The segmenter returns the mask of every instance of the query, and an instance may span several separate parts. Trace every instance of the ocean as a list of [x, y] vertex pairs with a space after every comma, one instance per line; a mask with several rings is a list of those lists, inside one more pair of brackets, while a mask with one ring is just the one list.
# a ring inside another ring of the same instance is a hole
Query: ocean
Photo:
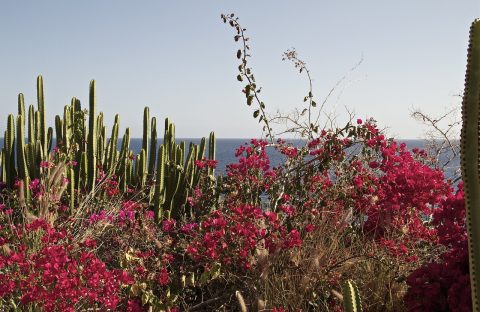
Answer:
[[[236, 162], [235, 151], [238, 147], [245, 144], [249, 144], [250, 139], [230, 139], [220, 138], [216, 140], [216, 159], [218, 162], [216, 174], [225, 174], [227, 164]], [[267, 152], [272, 167], [280, 165], [285, 160], [285, 156], [280, 153], [273, 148], [267, 148]], [[448, 167], [445, 168], [445, 174], [447, 178], [458, 176], [458, 170], [460, 165], [460, 161], [459, 157], [455, 157]], [[417, 148], [421, 149], [425, 148], [425, 140], [403, 140], [399, 139], [397, 143], [405, 143], [410, 150]], [[142, 144], [142, 138], [132, 138], [130, 142], [130, 147], [136, 155], [140, 152]], [[185, 141], [188, 149], [189, 141], [199, 145], [201, 138], [179, 138], [175, 140], [178, 143]], [[305, 144], [305, 140], [297, 139], [285, 140], [296, 146], [301, 146]], [[163, 138], [157, 140], [157, 149], [163, 142]], [[122, 141], [119, 139], [117, 143], [120, 150]], [[52, 146], [56, 144], [55, 139], [53, 139]], [[4, 138], [0, 138], [0, 142], [2, 142]]]

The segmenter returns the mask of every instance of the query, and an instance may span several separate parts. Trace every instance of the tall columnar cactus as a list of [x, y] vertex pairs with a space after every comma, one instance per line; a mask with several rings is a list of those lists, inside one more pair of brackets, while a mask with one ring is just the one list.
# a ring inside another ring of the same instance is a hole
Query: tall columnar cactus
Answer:
[[347, 280], [344, 284], [342, 290], [344, 310], [346, 312], [361, 312], [362, 310], [362, 305], [360, 295], [357, 287], [355, 283], [351, 280]]
[[24, 116], [20, 114], [17, 118], [17, 148], [16, 152], [17, 160], [18, 176], [19, 178], [24, 180], [25, 178], [29, 176], [27, 168], [26, 160], [25, 155], [25, 151], [24, 128], [24, 122], [23, 120]]
[[145, 107], [144, 109], [143, 122], [143, 133], [142, 144], [142, 148], [145, 152], [146, 157], [150, 156], [149, 155], [149, 140], [150, 132], [149, 130], [150, 126], [150, 122], [149, 107]]
[[153, 177], [154, 173], [155, 173], [156, 155], [157, 140], [156, 119], [154, 116], [151, 121], [151, 138], [150, 153], [149, 158], [148, 173], [149, 177]]
[[0, 153], [0, 164], [1, 168], [0, 177], [0, 181], [5, 182], [6, 182], [6, 168], [5, 166], [6, 162], [5, 158], [6, 154], [5, 155], [5, 150], [3, 147]]
[[59, 145], [63, 144], [64, 142], [65, 141], [63, 131], [64, 133], [63, 121], [59, 115], [56, 115], [55, 118], [55, 126], [56, 140], [57, 140], [56, 144]]
[[48, 127], [47, 134], [47, 145], [46, 158], [44, 159], [48, 159], [48, 154], [49, 156], [52, 147], [53, 139], [53, 129], [52, 127]]
[[16, 176], [15, 165], [15, 154], [14, 150], [15, 134], [15, 128], [14, 115], [10, 114], [7, 121], [7, 129], [5, 133], [4, 140], [5, 159], [6, 177], [6, 182], [9, 187], [13, 187], [13, 184]]
[[88, 163], [87, 159], [88, 159], [86, 152], [82, 152], [81, 156], [80, 160], [81, 159], [79, 167], [80, 169], [80, 176], [79, 180], [80, 182], [78, 185], [78, 189], [81, 190], [82, 190], [83, 187], [86, 187], [86, 182], [88, 181], [89, 177], [89, 170]]
[[35, 110], [33, 105], [29, 105], [28, 116], [28, 143], [34, 144], [35, 140]]
[[115, 117], [114, 125], [113, 125], [109, 143], [107, 147], [107, 151], [105, 159], [104, 166], [106, 172], [109, 176], [115, 172], [116, 163], [117, 161], [116, 157], [117, 149], [118, 136], [119, 126], [119, 117], [118, 113]]
[[[62, 136], [63, 141], [63, 145], [65, 149], [65, 151], [69, 151], [72, 138], [72, 124], [73, 126], [72, 119], [72, 111], [70, 106], [65, 106], [64, 109], [64, 115], [62, 124], [63, 126], [62, 132], [63, 138]], [[57, 138], [57, 145], [58, 143], [58, 136]]]
[[[211, 160], [215, 160], [216, 144], [215, 136], [214, 132], [211, 132], [209, 136], [209, 149], [208, 158]], [[208, 172], [212, 177], [214, 174], [214, 169], [210, 168], [209, 167]]]
[[473, 306], [473, 311], [480, 311], [480, 306], [479, 301], [480, 273], [479, 269], [480, 263], [480, 178], [479, 174], [480, 170], [480, 139], [479, 135], [480, 131], [480, 20], [478, 19], [472, 23], [470, 30], [470, 40], [468, 50], [467, 65], [465, 83], [465, 87], [462, 105], [462, 117], [463, 123], [461, 135], [461, 156], [462, 178], [464, 183], [468, 238], [471, 286]]
[[128, 188], [128, 183], [130, 172], [129, 174], [130, 167], [129, 169], [130, 157], [130, 129], [126, 127], [125, 133], [123, 137], [122, 146], [120, 153], [119, 166], [118, 175], [120, 179], [121, 190], [125, 192]]
[[69, 198], [70, 208], [72, 212], [75, 206], [75, 176], [74, 169], [70, 167], [71, 168], [67, 168], [67, 177], [69, 181], [68, 190], [69, 194]]
[[18, 115], [20, 115], [24, 116], [23, 121], [23, 127], [25, 124], [25, 120], [26, 118], [25, 111], [24, 96], [21, 92], [18, 96]]
[[165, 159], [166, 155], [165, 146], [162, 144], [159, 148], [158, 153], [157, 168], [155, 189], [154, 200], [154, 213], [155, 221], [158, 222], [160, 221], [163, 215], [163, 211], [162, 206], [164, 202], [165, 198], [165, 182], [164, 184], [165, 176]]
[[[42, 144], [42, 148], [44, 152], [48, 151], [47, 131], [46, 120], [46, 115], [44, 99], [44, 95], [43, 80], [42, 76], [37, 76], [37, 95], [38, 113], [39, 117], [38, 118], [39, 126], [38, 124], [39, 133], [38, 137]], [[44, 154], [44, 159], [48, 158]]]
[[96, 106], [96, 87], [95, 80], [90, 81], [89, 100], [89, 119], [88, 142], [87, 146], [88, 166], [88, 175], [87, 188], [89, 191], [93, 191], [95, 184], [96, 176], [97, 154], [97, 137]]

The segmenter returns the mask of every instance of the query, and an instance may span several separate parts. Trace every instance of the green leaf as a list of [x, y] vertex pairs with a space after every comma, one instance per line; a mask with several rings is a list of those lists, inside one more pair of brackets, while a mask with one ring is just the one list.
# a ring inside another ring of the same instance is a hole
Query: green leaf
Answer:
[[242, 54], [241, 50], [239, 49], [237, 52], [237, 58], [240, 59]]
[[254, 110], [253, 117], [256, 118], [257, 118], [260, 112], [261, 111], [257, 110], [255, 112]]
[[316, 107], [316, 102], [315, 101], [311, 101], [313, 102], [311, 103], [312, 107]]
[[243, 81], [243, 79], [241, 75], [239, 75], [241, 74], [237, 75], [237, 80], [239, 81]]

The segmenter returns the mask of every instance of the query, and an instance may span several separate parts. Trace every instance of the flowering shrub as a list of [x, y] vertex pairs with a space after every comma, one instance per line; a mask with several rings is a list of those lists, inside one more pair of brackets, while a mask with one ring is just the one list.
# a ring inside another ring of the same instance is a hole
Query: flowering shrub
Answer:
[[37, 219], [20, 227], [9, 225], [3, 227], [0, 246], [4, 252], [0, 256], [0, 278], [5, 282], [0, 285], [0, 296], [6, 302], [20, 300], [15, 304], [25, 310], [28, 306], [42, 307], [46, 311], [72, 311], [84, 307], [96, 307], [109, 310], [115, 310], [121, 299], [120, 294], [121, 286], [131, 284], [132, 280], [127, 272], [120, 270], [111, 270], [90, 251], [97, 244], [93, 241], [86, 241], [80, 246], [71, 245], [72, 239], [65, 231], [53, 229], [45, 220]]
[[[117, 177], [102, 173], [97, 177], [98, 191], [94, 196], [86, 195], [73, 210], [67, 207], [66, 197], [59, 191], [51, 194], [44, 186], [49, 177], [47, 170], [29, 184], [33, 200], [28, 210], [21, 208], [20, 191], [2, 190], [4, 195], [0, 209], [0, 278], [6, 282], [0, 286], [0, 304], [4, 307], [38, 307], [46, 311], [91, 309], [131, 311], [166, 310], [184, 310], [197, 305], [212, 310], [222, 306], [232, 308], [237, 305], [234, 294], [240, 290], [247, 304], [278, 311], [295, 309], [341, 311], [340, 283], [347, 278], [355, 278], [364, 296], [365, 310], [374, 311], [408, 309], [414, 311], [469, 311], [469, 284], [462, 186], [455, 192], [441, 171], [428, 167], [426, 152], [419, 150], [409, 151], [405, 145], [386, 138], [377, 128], [373, 120], [358, 120], [355, 125], [350, 123], [341, 129], [324, 130], [303, 146], [294, 146], [282, 140], [273, 145], [261, 140], [252, 140], [235, 151], [237, 162], [228, 165], [225, 176], [213, 180], [209, 172], [217, 166], [215, 161], [203, 159], [194, 163], [200, 173], [198, 186], [187, 189], [183, 216], [154, 222], [148, 188], [121, 192]], [[285, 156], [284, 163], [272, 168], [266, 151], [272, 147]], [[64, 164], [59, 156], [47, 164], [51, 171]]]

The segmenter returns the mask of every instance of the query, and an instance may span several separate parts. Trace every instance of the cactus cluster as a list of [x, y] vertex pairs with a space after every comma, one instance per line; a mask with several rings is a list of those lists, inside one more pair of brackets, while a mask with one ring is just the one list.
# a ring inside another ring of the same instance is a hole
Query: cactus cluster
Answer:
[[[76, 195], [80, 191], [93, 192], [105, 177], [118, 177], [120, 191], [126, 192], [131, 188], [145, 191], [158, 222], [162, 218], [181, 218], [184, 213], [189, 213], [186, 203], [191, 191], [199, 182], [199, 170], [195, 165], [195, 161], [204, 158], [206, 147], [206, 139], [202, 138], [200, 145], [190, 143], [187, 151], [185, 142], [177, 143], [175, 139], [175, 126], [169, 119], [165, 120], [164, 142], [157, 148], [157, 126], [155, 117], [150, 118], [149, 107], [144, 108], [142, 149], [136, 156], [130, 148], [130, 129], [126, 127], [120, 150], [118, 146], [120, 123], [120, 117], [116, 115], [109, 139], [102, 112], [97, 113], [96, 100], [96, 85], [94, 79], [90, 83], [88, 114], [83, 110], [79, 99], [73, 98], [70, 104], [64, 107], [63, 116], [55, 116], [56, 153], [51, 155], [53, 128], [47, 128], [43, 86], [43, 80], [40, 75], [37, 80], [37, 110], [33, 105], [29, 106], [27, 114], [22, 93], [18, 98], [18, 115], [16, 119], [13, 114], [8, 115], [7, 126], [4, 136], [4, 146], [0, 154], [0, 181], [10, 188], [14, 186], [16, 180], [23, 180], [24, 191], [29, 201], [29, 182], [33, 179], [39, 178], [41, 173], [41, 163], [49, 161], [53, 157], [71, 166], [64, 166], [64, 175], [70, 182], [68, 189], [70, 208], [74, 208]], [[208, 158], [215, 159], [215, 139], [213, 132], [210, 134]], [[213, 170], [209, 168], [209, 173], [214, 181]], [[25, 124], [27, 128], [27, 140], [25, 140]], [[146, 187], [155, 184], [153, 188]]]
[[[206, 139], [202, 138], [199, 146], [190, 142], [187, 153], [185, 142], [176, 143], [175, 138], [175, 126], [166, 118], [165, 123], [164, 140], [158, 151], [156, 179], [156, 186], [154, 194], [154, 204], [155, 220], [159, 220], [163, 218], [173, 218], [177, 219], [184, 215], [190, 214], [190, 218], [192, 212], [187, 210], [187, 199], [191, 193], [188, 193], [198, 185], [200, 174], [199, 168], [195, 167], [195, 161], [199, 160], [204, 158], [206, 147]], [[209, 146], [209, 159], [214, 159], [215, 141], [213, 131], [210, 135]]]
[[470, 270], [470, 276], [472, 296], [473, 311], [480, 311], [480, 306], [479, 299], [480, 273], [479, 269], [480, 261], [480, 178], [479, 174], [480, 170], [480, 100], [480, 19], [476, 19], [471, 25], [468, 52], [465, 85], [462, 106], [462, 117], [463, 123], [461, 135], [461, 159], [462, 177], [464, 184], [468, 239]]

